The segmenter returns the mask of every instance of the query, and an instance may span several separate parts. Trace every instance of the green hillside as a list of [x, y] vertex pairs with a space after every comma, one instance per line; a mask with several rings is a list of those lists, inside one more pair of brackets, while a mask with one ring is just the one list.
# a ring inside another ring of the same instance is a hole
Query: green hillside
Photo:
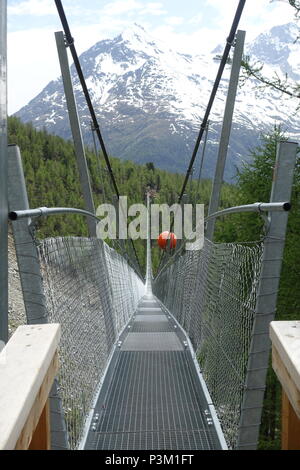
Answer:
[[[18, 145], [21, 151], [29, 200], [31, 208], [43, 206], [52, 207], [66, 207], [85, 208], [80, 188], [78, 171], [72, 142], [50, 134], [46, 130], [38, 131], [30, 124], [23, 124], [17, 117], [10, 117], [9, 122], [9, 143]], [[156, 188], [155, 202], [171, 204], [176, 203], [184, 180], [184, 174], [171, 173], [155, 168], [151, 161], [143, 165], [111, 157], [111, 163], [120, 194], [128, 197], [128, 205], [135, 203], [145, 203], [145, 195], [147, 187]], [[75, 215], [61, 215], [44, 218], [39, 222], [38, 236], [42, 237], [61, 236], [87, 236], [87, 227], [84, 217]], [[87, 148], [86, 153], [91, 179], [95, 207], [104, 202], [111, 203], [116, 202], [104, 160], [100, 155], [100, 162], [91, 149]], [[188, 184], [189, 202], [203, 203], [208, 207], [211, 185], [210, 181], [204, 180], [200, 185], [195, 181]], [[234, 187], [225, 184], [222, 205], [226, 207], [234, 202]], [[135, 244], [141, 267], [145, 269], [145, 241], [137, 240]], [[153, 240], [153, 265], [155, 270], [159, 261], [160, 251]]]

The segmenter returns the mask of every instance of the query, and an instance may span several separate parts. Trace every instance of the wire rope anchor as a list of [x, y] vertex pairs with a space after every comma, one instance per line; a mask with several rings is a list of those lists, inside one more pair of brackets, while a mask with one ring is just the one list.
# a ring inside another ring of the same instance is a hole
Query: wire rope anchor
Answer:
[[68, 37], [65, 34], [64, 36], [64, 42], [66, 47], [70, 47], [70, 46], [74, 45], [75, 40], [74, 39], [73, 37], [66, 38]]
[[92, 121], [91, 122], [91, 130], [92, 132], [99, 131], [100, 129], [99, 125], [97, 125], [99, 124]]
[[42, 212], [41, 214], [37, 216], [34, 218], [29, 218], [28, 221], [28, 230], [33, 242], [36, 246], [39, 246], [41, 243], [41, 241], [37, 238], [38, 222], [42, 215]]
[[33, 241], [36, 242], [36, 238], [37, 224], [35, 220], [30, 220], [28, 224], [28, 230]]
[[265, 235], [267, 235], [269, 231], [271, 221], [271, 217], [270, 213], [264, 213], [261, 209], [261, 204], [259, 204], [258, 207], [259, 216], [261, 217], [264, 223], [264, 227], [263, 228]]
[[226, 38], [226, 43], [231, 47], [235, 47], [236, 45], [236, 35], [231, 42], [229, 37]]

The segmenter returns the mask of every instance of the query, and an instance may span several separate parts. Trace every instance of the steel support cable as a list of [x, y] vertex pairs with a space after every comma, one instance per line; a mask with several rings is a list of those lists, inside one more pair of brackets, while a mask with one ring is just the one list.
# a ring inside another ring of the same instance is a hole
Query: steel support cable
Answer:
[[195, 197], [195, 205], [197, 201], [197, 195], [199, 191], [200, 187], [200, 182], [202, 174], [202, 169], [203, 167], [205, 154], [208, 136], [209, 130], [209, 121], [207, 121], [207, 123], [205, 131], [205, 135], [202, 152], [201, 154], [200, 161], [199, 170], [198, 179]]
[[114, 176], [106, 149], [100, 130], [98, 122], [93, 106], [87, 86], [85, 80], [79, 60], [71, 33], [61, 0], [55, 0], [55, 2], [58, 12], [64, 31], [66, 39], [67, 45], [70, 49], [70, 50], [74, 63], [83, 91], [92, 120], [94, 128], [98, 138], [106, 163], [115, 191], [119, 199], [119, 192]]
[[247, 0], [240, 0], [235, 15], [222, 57], [218, 71], [213, 88], [199, 132], [191, 159], [186, 174], [182, 189], [179, 198], [179, 203], [181, 202], [184, 192], [185, 192], [189, 177], [196, 157], [202, 137], [207, 125], [208, 120], [215, 98], [223, 73], [230, 51], [234, 41], [235, 36], [238, 26], [246, 1]]
[[[91, 117], [94, 129], [97, 135], [104, 157], [111, 180], [116, 194], [119, 200], [120, 195], [110, 162], [104, 142], [101, 133], [99, 125], [85, 80], [80, 63], [76, 49], [74, 43], [74, 39], [71, 34], [69, 26], [64, 10], [61, 0], [55, 0], [56, 7], [63, 27], [66, 39], [67, 45], [70, 49], [79, 80], [81, 84], [86, 101]], [[133, 240], [131, 239], [133, 250], [137, 259], [138, 266], [141, 272], [141, 267], [134, 244]]]
[[[246, 1], [247, 0], [240, 0], [234, 18], [229, 35], [226, 41], [226, 45], [223, 54], [218, 71], [210, 97], [203, 120], [201, 124], [200, 129], [193, 152], [186, 174], [179, 198], [178, 203], [180, 204], [186, 189], [193, 165], [196, 158], [201, 141], [204, 133], [207, 127], [209, 117], [215, 98], [223, 73], [231, 48], [233, 45], [236, 33], [238, 26]], [[158, 270], [159, 270], [164, 258], [164, 252], [161, 256]], [[172, 221], [170, 229], [170, 233], [172, 231], [174, 222]]]
[[106, 198], [104, 184], [104, 179], [102, 173], [101, 164], [100, 155], [97, 149], [97, 146], [95, 136], [94, 134], [95, 130], [93, 126], [93, 122], [91, 120], [91, 129], [93, 141], [95, 157], [96, 159], [98, 170], [99, 175], [102, 186], [103, 201], [105, 201]]

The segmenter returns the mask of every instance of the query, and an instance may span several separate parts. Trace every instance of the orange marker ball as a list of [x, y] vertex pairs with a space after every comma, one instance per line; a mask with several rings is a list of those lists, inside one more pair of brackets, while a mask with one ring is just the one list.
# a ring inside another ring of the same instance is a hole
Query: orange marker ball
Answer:
[[168, 246], [170, 249], [174, 249], [176, 247], [177, 239], [176, 235], [174, 233], [166, 231], [165, 231], [161, 233], [157, 239], [158, 244], [161, 249], [166, 249]]

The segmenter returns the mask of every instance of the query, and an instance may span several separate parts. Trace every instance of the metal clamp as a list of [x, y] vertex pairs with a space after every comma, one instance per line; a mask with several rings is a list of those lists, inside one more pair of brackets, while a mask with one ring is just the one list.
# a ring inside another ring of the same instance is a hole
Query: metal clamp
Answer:
[[236, 44], [236, 37], [234, 38], [232, 42], [231, 43], [228, 36], [226, 39], [226, 42], [229, 46], [234, 47]]
[[64, 40], [65, 44], [66, 47], [70, 47], [70, 46], [74, 45], [74, 39], [73, 37], [67, 38], [65, 34], [64, 36]]

